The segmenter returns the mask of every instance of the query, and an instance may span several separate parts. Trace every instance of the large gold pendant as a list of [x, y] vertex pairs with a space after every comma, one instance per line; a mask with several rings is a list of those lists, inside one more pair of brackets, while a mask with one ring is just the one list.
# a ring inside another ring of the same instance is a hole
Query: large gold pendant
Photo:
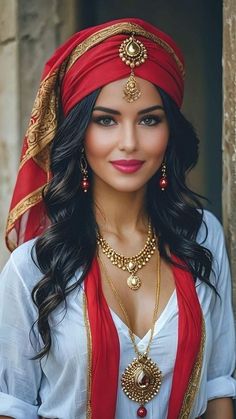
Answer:
[[140, 288], [142, 283], [141, 284], [141, 279], [136, 275], [132, 274], [128, 277], [127, 282], [127, 284], [131, 290], [135, 291], [139, 289]]
[[141, 405], [143, 405], [152, 399], [158, 392], [160, 388], [162, 380], [162, 374], [157, 364], [152, 361], [146, 354], [141, 354], [139, 358], [135, 358], [132, 363], [128, 365], [121, 377], [121, 385], [124, 392], [130, 399], [137, 402]]

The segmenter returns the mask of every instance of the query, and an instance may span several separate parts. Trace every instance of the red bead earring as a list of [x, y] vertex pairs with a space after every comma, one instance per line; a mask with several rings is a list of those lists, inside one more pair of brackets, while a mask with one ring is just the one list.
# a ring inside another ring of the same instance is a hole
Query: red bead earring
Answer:
[[159, 181], [159, 185], [161, 190], [164, 191], [167, 189], [168, 185], [168, 181], [166, 172], [167, 168], [166, 170], [166, 164], [167, 163], [163, 162], [161, 168], [161, 177]]
[[84, 149], [82, 149], [80, 161], [80, 166], [82, 177], [83, 175], [80, 186], [84, 193], [86, 193], [88, 190], [90, 186], [90, 181], [89, 183], [88, 177], [87, 162], [84, 153]]

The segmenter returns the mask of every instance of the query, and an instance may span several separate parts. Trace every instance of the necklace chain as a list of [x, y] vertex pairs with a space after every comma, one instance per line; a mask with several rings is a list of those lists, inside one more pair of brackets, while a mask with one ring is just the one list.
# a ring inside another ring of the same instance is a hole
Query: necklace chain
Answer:
[[142, 357], [143, 355], [148, 356], [148, 355], [153, 337], [155, 324], [157, 318], [158, 306], [159, 308], [160, 288], [161, 277], [160, 272], [160, 254], [157, 248], [157, 276], [155, 296], [155, 303], [152, 322], [150, 338], [146, 349], [144, 353], [145, 354], [141, 354], [137, 346], [134, 333], [132, 332], [131, 328], [128, 314], [121, 300], [121, 298], [112, 280], [109, 276], [106, 268], [104, 264], [100, 258], [99, 258], [104, 274], [105, 279], [109, 285], [112, 291], [114, 296], [117, 301], [124, 316], [126, 323], [128, 327], [130, 338], [133, 344], [135, 352], [138, 357]]
[[[103, 252], [110, 260], [112, 264], [125, 271], [132, 272], [130, 271], [141, 269], [149, 260], [154, 253], [156, 248], [156, 240], [153, 235], [151, 226], [151, 222], [149, 222], [148, 227], [148, 234], [146, 242], [144, 246], [138, 254], [130, 257], [125, 256], [115, 251], [102, 236], [98, 232], [97, 243], [101, 248]], [[130, 261], [136, 264], [135, 268], [129, 267]]]
[[149, 220], [148, 229], [148, 233], [146, 242], [144, 246], [139, 253], [133, 256], [129, 257], [123, 255], [115, 251], [102, 236], [98, 233], [97, 239], [97, 243], [103, 252], [111, 262], [114, 265], [118, 268], [124, 271], [128, 271], [131, 275], [127, 278], [127, 284], [129, 288], [135, 291], [139, 289], [142, 283], [140, 278], [136, 275], [137, 271], [143, 268], [149, 261], [154, 253], [156, 249], [157, 243], [152, 231], [151, 223]]

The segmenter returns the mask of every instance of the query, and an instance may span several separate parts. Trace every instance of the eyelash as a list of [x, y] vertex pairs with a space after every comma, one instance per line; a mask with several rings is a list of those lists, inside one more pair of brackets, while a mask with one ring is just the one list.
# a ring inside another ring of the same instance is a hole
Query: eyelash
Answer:
[[145, 124], [143, 125], [151, 126], [155, 126], [159, 124], [162, 120], [162, 117], [158, 115], [144, 115], [146, 116], [142, 118], [141, 121], [150, 120], [148, 121], [152, 120], [155, 122], [153, 123], [149, 124]]
[[[92, 118], [92, 121], [102, 126], [108, 127], [111, 126], [115, 125], [117, 123], [115, 120], [115, 119], [108, 115], [103, 115], [105, 116], [100, 116]], [[142, 118], [139, 123], [141, 125], [151, 126], [155, 126], [161, 122], [162, 121], [162, 117], [157, 115], [144, 115], [146, 116]], [[147, 120], [152, 120], [155, 122], [149, 123], [145, 124], [147, 123], [142, 124], [141, 122]], [[109, 120], [109, 122], [114, 122], [112, 123], [104, 124], [105, 119], [106, 120]]]

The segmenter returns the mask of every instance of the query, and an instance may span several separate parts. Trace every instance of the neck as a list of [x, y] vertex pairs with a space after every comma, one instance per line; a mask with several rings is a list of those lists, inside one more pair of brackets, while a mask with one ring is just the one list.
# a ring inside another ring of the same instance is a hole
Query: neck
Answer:
[[101, 187], [95, 184], [93, 190], [95, 217], [101, 233], [102, 234], [107, 232], [115, 234], [119, 236], [125, 236], [133, 231], [141, 230], [147, 232], [148, 218], [145, 209], [145, 188], [134, 192], [121, 192], [113, 189], [105, 185]]

